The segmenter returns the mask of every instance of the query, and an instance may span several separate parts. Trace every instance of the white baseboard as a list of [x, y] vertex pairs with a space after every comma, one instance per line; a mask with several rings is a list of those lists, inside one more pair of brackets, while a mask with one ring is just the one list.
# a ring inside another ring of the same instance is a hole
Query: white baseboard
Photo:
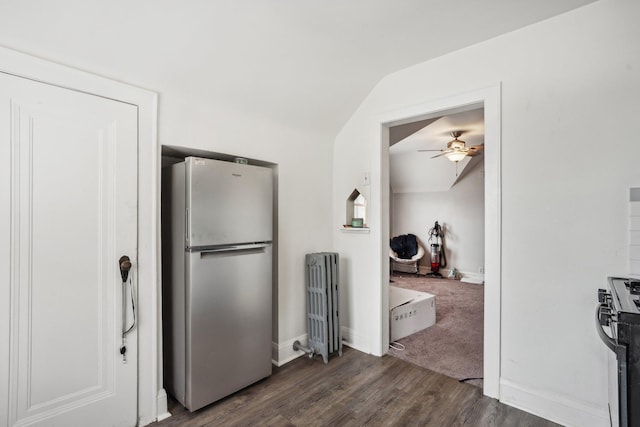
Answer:
[[[393, 270], [397, 272], [411, 273], [415, 273], [415, 269], [413, 266], [396, 263], [395, 262]], [[484, 274], [480, 273], [469, 272], [457, 270], [457, 279], [465, 276], [469, 277], [480, 278], [484, 281]], [[419, 266], [419, 275], [425, 275], [431, 272], [430, 266]], [[450, 269], [444, 268], [439, 271], [443, 278], [447, 278], [450, 271]], [[391, 276], [392, 281], [394, 276]]]
[[500, 402], [566, 426], [585, 427], [610, 427], [608, 409], [601, 407], [596, 407], [592, 404], [572, 399], [546, 391], [534, 389], [503, 379], [500, 382]]
[[460, 274], [459, 272], [459, 277], [461, 277], [461, 281], [463, 282], [475, 284], [484, 284], [484, 274], [482, 273], [461, 272]]
[[358, 334], [352, 329], [345, 326], [341, 327], [342, 334], [343, 344], [355, 349], [364, 353], [371, 354], [369, 346], [370, 343], [360, 335]]
[[[308, 338], [307, 334], [304, 334], [279, 344], [272, 341], [272, 363], [276, 366], [281, 366], [301, 356], [306, 354], [302, 351], [293, 351], [293, 343], [296, 341], [300, 341], [301, 345], [307, 346], [308, 342]], [[363, 338], [348, 327], [342, 326], [341, 328], [343, 340], [342, 339], [343, 344], [360, 351], [371, 354], [371, 352], [368, 346], [368, 341]]]
[[283, 365], [305, 354], [303, 351], [293, 351], [293, 343], [298, 340], [303, 346], [307, 346], [307, 334], [304, 334], [279, 344], [272, 341], [272, 363], [278, 367]]
[[168, 410], [168, 404], [166, 390], [163, 388], [158, 391], [157, 400], [157, 414], [156, 421], [161, 421], [170, 417], [171, 417], [171, 413]]

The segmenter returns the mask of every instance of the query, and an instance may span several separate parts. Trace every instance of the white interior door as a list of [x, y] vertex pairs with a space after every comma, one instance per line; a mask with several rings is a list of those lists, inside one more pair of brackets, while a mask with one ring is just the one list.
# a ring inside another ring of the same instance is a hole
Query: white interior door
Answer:
[[[118, 260], [123, 255], [129, 256], [134, 265], [130, 275], [134, 287], [136, 283], [137, 226], [137, 110], [135, 106], [22, 78], [0, 73], [0, 350], [0, 425], [93, 426], [134, 426], [137, 420], [137, 338], [135, 328], [127, 337], [127, 363], [120, 356], [122, 321], [122, 288]], [[133, 322], [131, 302], [127, 293], [126, 323]]]

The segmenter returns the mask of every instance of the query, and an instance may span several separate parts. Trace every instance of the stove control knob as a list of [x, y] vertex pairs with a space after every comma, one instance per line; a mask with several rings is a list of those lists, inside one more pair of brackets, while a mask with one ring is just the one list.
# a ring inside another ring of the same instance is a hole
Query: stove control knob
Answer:
[[611, 300], [611, 295], [604, 289], [598, 289], [598, 301], [601, 303], [609, 303]]
[[604, 326], [608, 326], [610, 323], [612, 314], [611, 309], [607, 307], [601, 306], [599, 310], [599, 321], [600, 325]]

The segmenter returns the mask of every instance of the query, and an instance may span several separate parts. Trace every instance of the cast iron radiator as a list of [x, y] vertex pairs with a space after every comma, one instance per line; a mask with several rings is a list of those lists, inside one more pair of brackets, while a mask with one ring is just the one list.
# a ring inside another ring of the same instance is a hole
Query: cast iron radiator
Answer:
[[339, 274], [339, 257], [337, 253], [314, 253], [306, 255], [306, 271], [308, 334], [308, 346], [313, 353], [322, 355], [325, 364], [330, 354], [337, 351], [342, 356], [342, 340], [339, 311], [339, 292], [338, 288]]

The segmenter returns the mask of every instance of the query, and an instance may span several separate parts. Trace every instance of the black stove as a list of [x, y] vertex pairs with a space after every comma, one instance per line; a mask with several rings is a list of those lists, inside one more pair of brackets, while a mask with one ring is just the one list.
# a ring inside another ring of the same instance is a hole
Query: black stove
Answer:
[[609, 405], [612, 426], [629, 427], [640, 427], [640, 280], [626, 278], [608, 277], [608, 290], [599, 289], [598, 294], [599, 305], [596, 314], [597, 329], [602, 341], [613, 351], [609, 355]]

